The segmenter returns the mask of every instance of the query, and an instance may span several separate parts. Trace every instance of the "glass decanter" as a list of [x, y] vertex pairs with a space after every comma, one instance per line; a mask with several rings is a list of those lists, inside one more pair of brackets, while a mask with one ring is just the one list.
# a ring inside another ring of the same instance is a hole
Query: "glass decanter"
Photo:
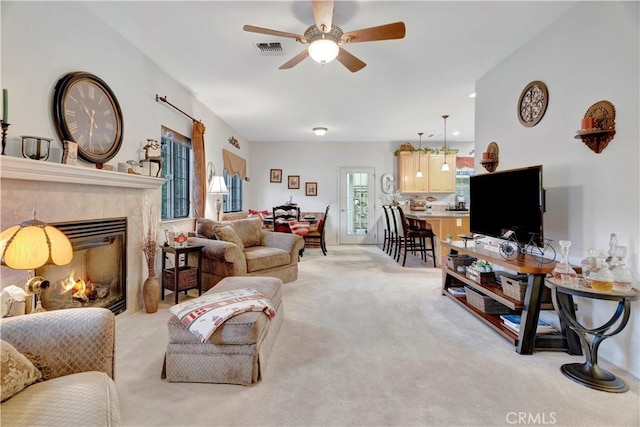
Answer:
[[613, 275], [613, 290], [621, 292], [626, 292], [632, 289], [633, 276], [631, 270], [625, 266], [625, 260], [627, 253], [627, 248], [624, 246], [617, 246], [615, 255], [617, 259], [616, 265], [612, 271]]
[[587, 257], [584, 258], [581, 262], [582, 271], [582, 275], [585, 281], [589, 284], [590, 278], [590, 273], [591, 269], [595, 268], [596, 264], [596, 257], [597, 251], [593, 248], [589, 248]]
[[613, 287], [613, 274], [609, 267], [608, 263], [606, 261], [607, 257], [607, 253], [603, 251], [598, 251], [596, 255], [596, 266], [590, 270], [590, 285], [594, 290], [603, 291], [611, 291]]
[[572, 278], [577, 276], [576, 272], [569, 263], [569, 249], [572, 243], [571, 241], [565, 240], [561, 240], [559, 241], [561, 256], [561, 260], [556, 265], [552, 272], [552, 276], [557, 279], [561, 280], [562, 284], [568, 284], [572, 282]]
[[615, 256], [616, 250], [618, 243], [617, 234], [615, 233], [611, 233], [610, 238], [608, 256], [605, 261], [608, 263], [610, 269], [614, 268], [617, 260]]

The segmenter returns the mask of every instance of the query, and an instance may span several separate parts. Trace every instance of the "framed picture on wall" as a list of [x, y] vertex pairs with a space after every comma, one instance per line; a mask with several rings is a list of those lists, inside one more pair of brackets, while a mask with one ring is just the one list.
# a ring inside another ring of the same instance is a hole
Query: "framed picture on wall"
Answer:
[[300, 187], [300, 177], [297, 175], [289, 175], [288, 178], [288, 189], [299, 189]]
[[305, 195], [308, 196], [317, 196], [317, 182], [306, 182], [305, 185]]
[[282, 169], [270, 169], [270, 182], [273, 183], [281, 183], [282, 181]]

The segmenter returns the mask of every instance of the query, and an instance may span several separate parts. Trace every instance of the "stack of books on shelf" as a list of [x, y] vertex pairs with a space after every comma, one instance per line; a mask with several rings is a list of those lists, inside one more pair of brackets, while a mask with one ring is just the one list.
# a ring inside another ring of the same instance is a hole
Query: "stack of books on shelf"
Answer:
[[458, 287], [449, 287], [448, 289], [451, 294], [457, 296], [465, 296], [466, 294], [465, 288], [462, 286]]
[[[502, 320], [504, 325], [516, 333], [519, 333], [520, 328], [521, 316], [514, 314], [506, 314], [500, 316]], [[552, 334], [558, 332], [554, 326], [547, 322], [539, 318], [536, 333], [539, 334]]]

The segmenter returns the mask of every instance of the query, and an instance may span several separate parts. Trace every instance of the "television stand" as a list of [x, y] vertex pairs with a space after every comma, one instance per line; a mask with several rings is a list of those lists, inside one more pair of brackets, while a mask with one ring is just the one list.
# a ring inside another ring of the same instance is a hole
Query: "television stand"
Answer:
[[[453, 242], [449, 243], [442, 241], [442, 294], [448, 297], [516, 346], [516, 351], [520, 354], [531, 354], [536, 350], [548, 350], [565, 351], [573, 355], [581, 355], [582, 351], [578, 336], [561, 320], [561, 332], [554, 334], [536, 334], [537, 325], [541, 309], [553, 310], [552, 303], [543, 303], [542, 299], [545, 276], [553, 270], [555, 263], [539, 265], [530, 255], [522, 255], [516, 260], [505, 260], [499, 253], [487, 250], [473, 242]], [[467, 277], [463, 274], [448, 268], [446, 248], [450, 254], [465, 254], [488, 261], [493, 264], [514, 272], [528, 275], [528, 284], [523, 302], [517, 300], [503, 293], [499, 285], [482, 285]], [[448, 288], [462, 285], [468, 286], [521, 314], [521, 323], [519, 333], [514, 332], [503, 324], [499, 314], [490, 314], [484, 313], [467, 302], [466, 295], [456, 295]]]

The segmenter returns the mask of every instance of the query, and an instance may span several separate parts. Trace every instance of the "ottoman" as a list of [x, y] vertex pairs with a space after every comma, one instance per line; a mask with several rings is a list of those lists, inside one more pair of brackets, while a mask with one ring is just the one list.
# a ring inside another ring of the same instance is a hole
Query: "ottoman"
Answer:
[[169, 338], [162, 375], [170, 382], [226, 383], [230, 384], [249, 385], [259, 382], [262, 377], [273, 345], [284, 318], [283, 306], [281, 296], [282, 281], [278, 278], [264, 277], [226, 277], [204, 294], [216, 293], [246, 288], [255, 289], [267, 297], [275, 308], [277, 314], [271, 320], [262, 312], [248, 312], [237, 315], [224, 322], [204, 344], [182, 324], [173, 314], [168, 322], [168, 332]]

